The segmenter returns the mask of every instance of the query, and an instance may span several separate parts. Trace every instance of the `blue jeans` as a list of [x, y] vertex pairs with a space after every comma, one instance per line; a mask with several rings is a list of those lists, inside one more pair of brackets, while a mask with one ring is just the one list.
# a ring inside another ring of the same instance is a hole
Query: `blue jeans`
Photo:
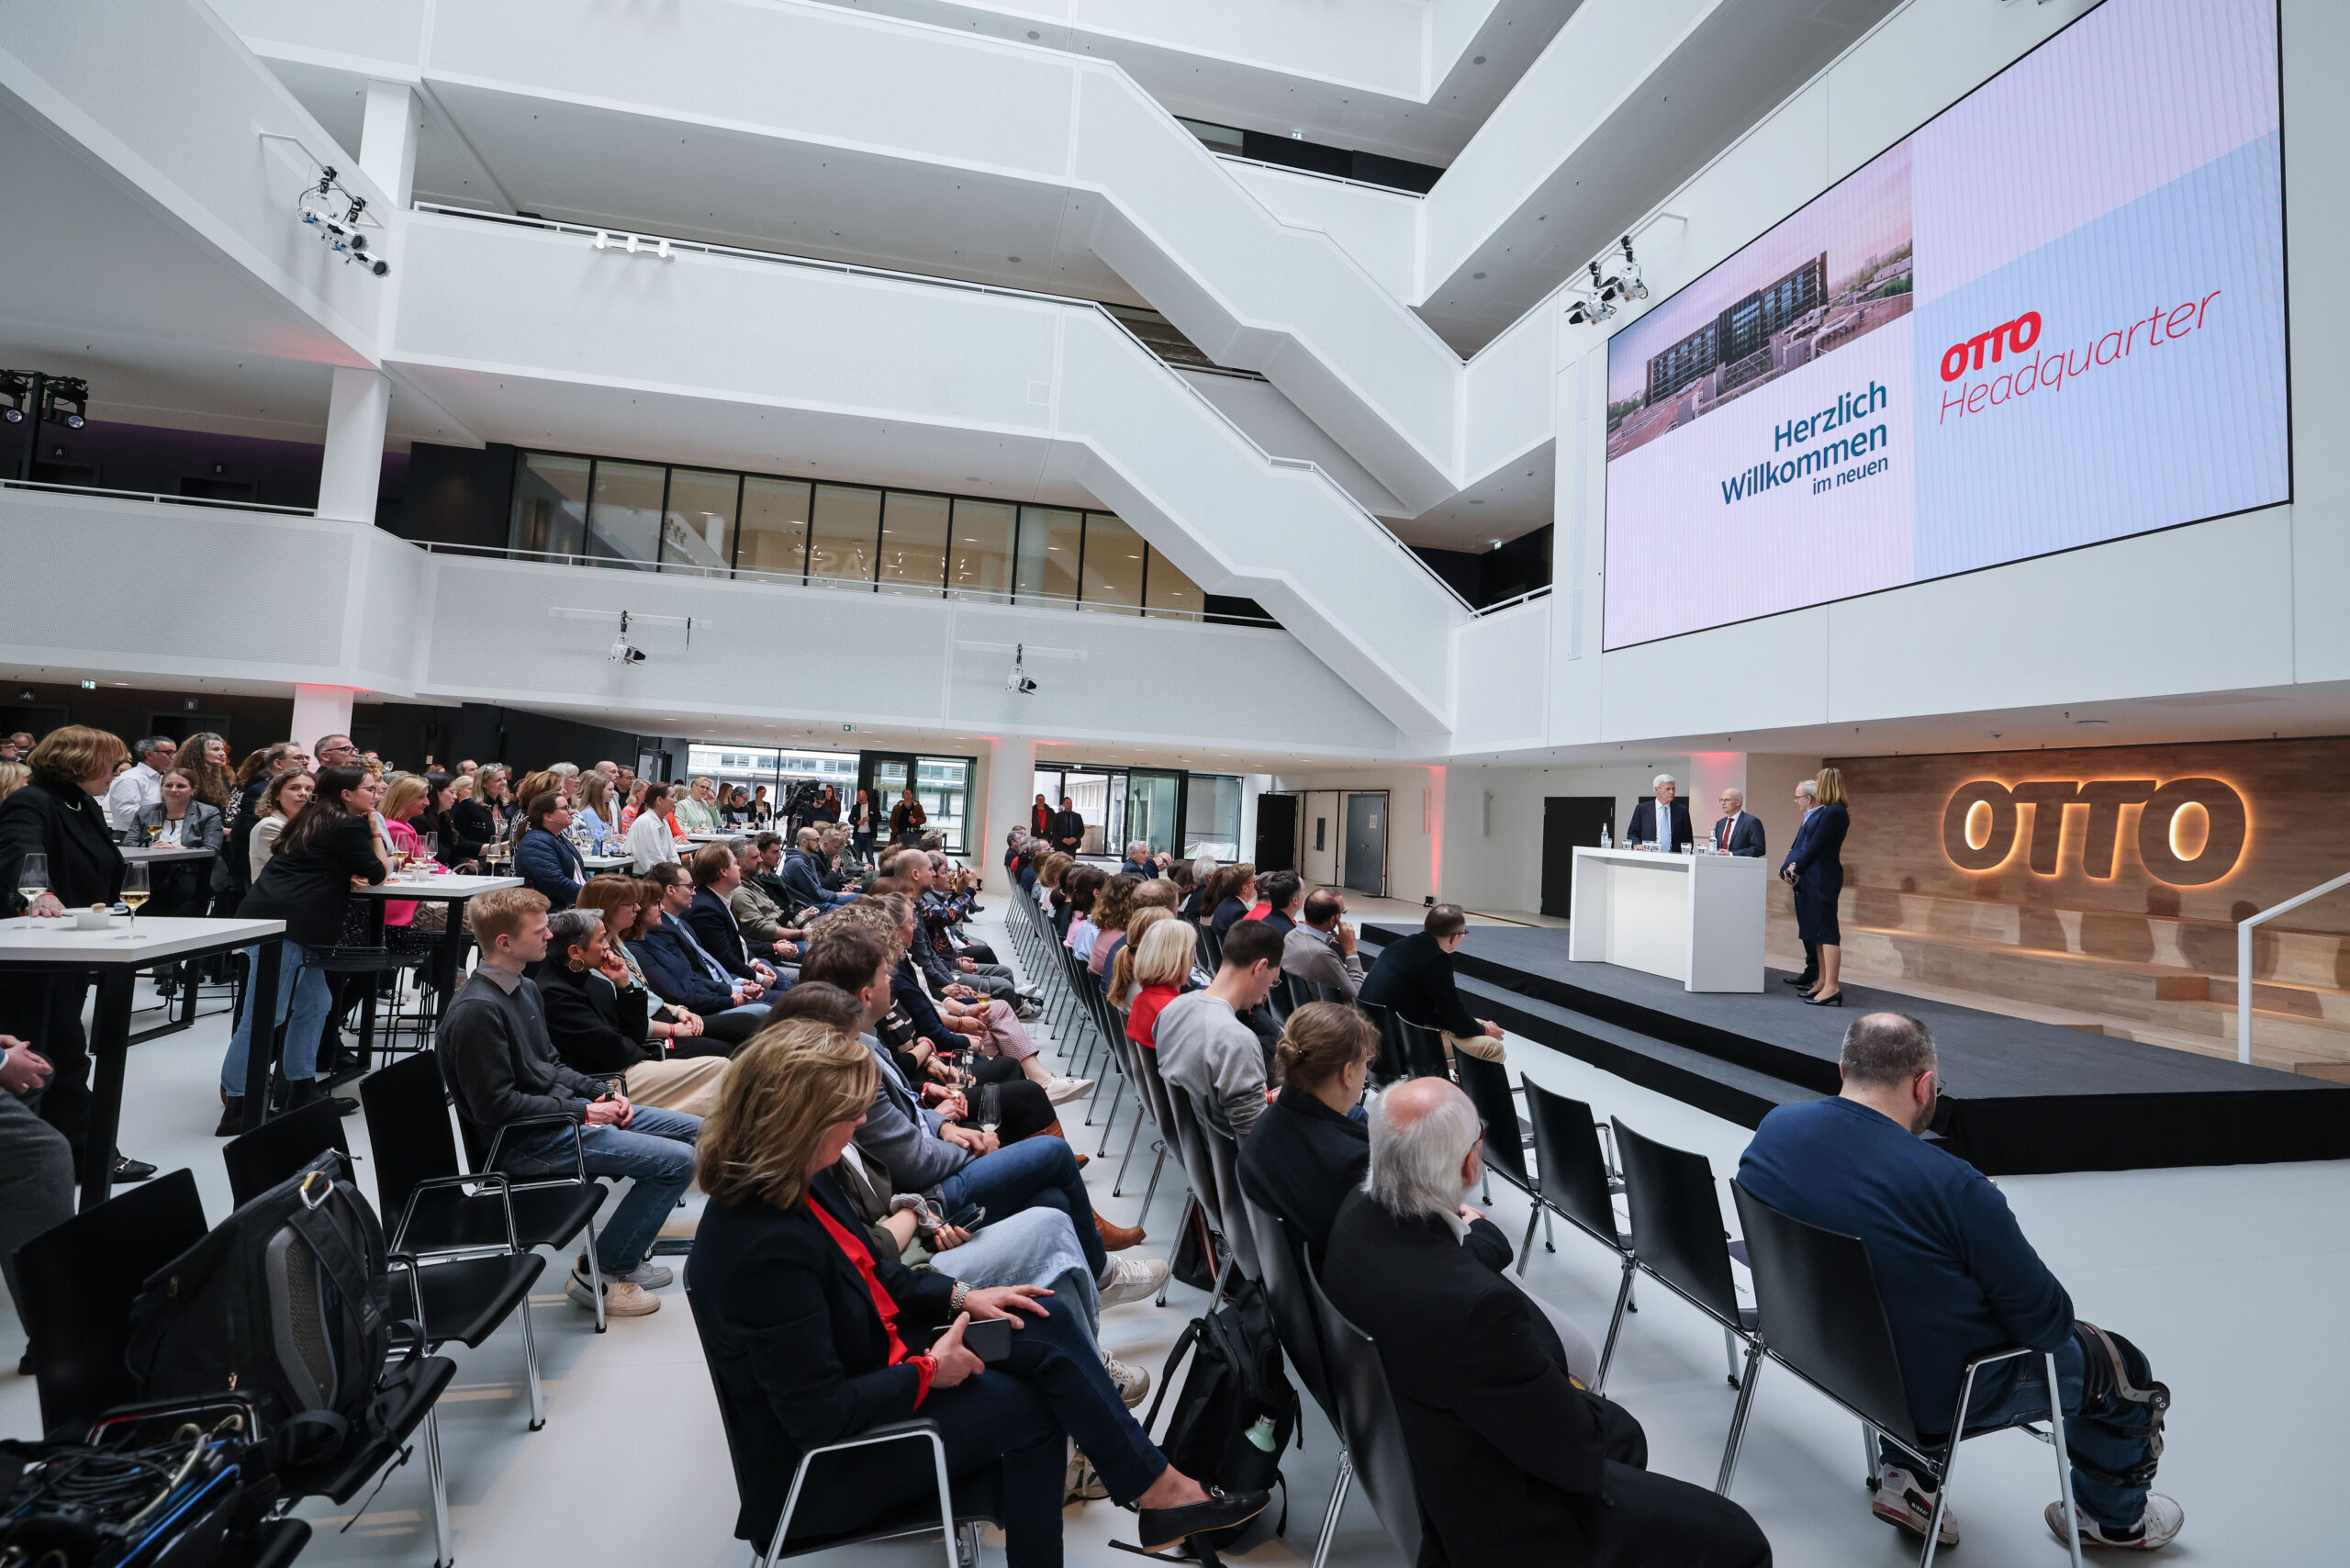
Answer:
[[[629, 1129], [597, 1125], [582, 1128], [586, 1169], [591, 1174], [635, 1179], [599, 1235], [597, 1260], [607, 1280], [634, 1271], [644, 1260], [666, 1218], [693, 1179], [694, 1147], [703, 1119], [691, 1114], [637, 1105]], [[571, 1173], [576, 1169], [569, 1130], [500, 1154], [499, 1169], [514, 1176], [531, 1179]]]
[[[1061, 1535], [1067, 1440], [1072, 1439], [1096, 1468], [1114, 1501], [1130, 1504], [1154, 1483], [1169, 1464], [1121, 1401], [1074, 1315], [1058, 1297], [1045, 1300], [1046, 1317], [1019, 1316], [1010, 1356], [950, 1389], [934, 1389], [915, 1413], [941, 1424], [949, 1475], [960, 1476], [999, 1461], [1002, 1463], [1002, 1516], [1008, 1568], [1058, 1568], [1062, 1562]], [[824, 1463], [820, 1460], [794, 1517], [793, 1539], [860, 1528], [896, 1505], [935, 1496], [935, 1479], [928, 1457], [910, 1446], [900, 1449], [852, 1451], [831, 1462], [861, 1467], [855, 1485], [822, 1484]]]
[[1048, 1205], [1066, 1214], [1094, 1278], [1098, 1281], [1109, 1265], [1095, 1223], [1095, 1217], [1070, 1145], [1064, 1138], [1037, 1136], [975, 1159], [940, 1184], [945, 1209], [950, 1218], [965, 1203], [983, 1205], [991, 1219], [1014, 1214], [1032, 1205]]
[[965, 1244], [931, 1256], [933, 1269], [979, 1288], [1026, 1283], [1045, 1286], [1066, 1303], [1090, 1339], [1099, 1337], [1099, 1293], [1095, 1279], [1068, 1216], [1058, 1209], [1041, 1205], [990, 1220]]
[[[2081, 1510], [2109, 1530], [2133, 1530], [2140, 1523], [2150, 1484], [2125, 1484], [2119, 1477], [2149, 1459], [2151, 1407], [2112, 1397], [2093, 1410], [2084, 1409], [2085, 1354], [2077, 1334], [2054, 1351], [2075, 1497]], [[2021, 1359], [2018, 1378], [2005, 1393], [1979, 1395], [1970, 1404], [1966, 1427], [1970, 1432], [1994, 1430], [2030, 1420], [2046, 1420], [2050, 1414], [2045, 1360], [2037, 1352]], [[1915, 1462], [1887, 1445], [1884, 1450], [1887, 1462], [1911, 1467]]]
[[[324, 971], [313, 966], [311, 950], [287, 940], [282, 946], [276, 1002], [271, 1024], [288, 1023], [282, 1070], [288, 1082], [313, 1079], [323, 1029], [332, 1005], [332, 992]], [[242, 1014], [233, 1032], [222, 1069], [221, 1085], [231, 1098], [244, 1095], [254, 1021], [258, 1012], [249, 985]], [[260, 947], [245, 948], [249, 977], [259, 974]]]

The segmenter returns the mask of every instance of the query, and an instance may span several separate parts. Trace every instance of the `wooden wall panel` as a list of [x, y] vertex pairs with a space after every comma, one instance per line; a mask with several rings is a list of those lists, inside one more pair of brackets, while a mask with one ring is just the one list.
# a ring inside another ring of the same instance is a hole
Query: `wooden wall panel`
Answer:
[[[2154, 958], [2144, 915], [2227, 924], [2350, 869], [2350, 737], [2257, 742], [1830, 759], [1844, 773], [1852, 823], [1844, 850], [1848, 915], [1896, 909], [1900, 892], [2011, 905], [2016, 942], [2140, 962]], [[1946, 843], [1945, 811], [1964, 786], [1985, 779], [2020, 798], [2009, 808], [1987, 801], [1974, 825], [2014, 829], [2005, 855], [1975, 869], [1953, 857], [1988, 861], [1999, 844]], [[2350, 890], [2277, 922], [2278, 929], [2350, 934]], [[2186, 785], [2144, 800], [2148, 787], [2197, 778], [2219, 779], [2244, 801], [2241, 854], [2226, 874], [2206, 880], [2228, 847], [2233, 819], [2224, 792]], [[2227, 953], [2188, 956], [2224, 971], [2233, 969], [2232, 933], [2207, 927], [2181, 940], [2227, 946]], [[2210, 807], [2176, 812], [2173, 801], [2194, 793], [2212, 796]], [[2095, 786], [2066, 804], [2048, 801], [2075, 785]], [[2139, 919], [2074, 919], [2072, 910]], [[2046, 813], [2061, 815], [2061, 831], [2051, 836]], [[2142, 823], [2151, 811], [2157, 828], [2142, 834]], [[2208, 828], [2202, 855], [2190, 856]], [[1910, 924], [1872, 917], [1865, 924]]]

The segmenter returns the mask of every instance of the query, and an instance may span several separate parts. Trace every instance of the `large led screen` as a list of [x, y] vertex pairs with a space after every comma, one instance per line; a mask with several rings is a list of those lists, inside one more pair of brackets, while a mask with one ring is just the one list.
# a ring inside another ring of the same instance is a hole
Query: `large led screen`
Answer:
[[2277, 503], [2289, 498], [2280, 121], [2276, 0], [2109, 0], [1630, 325], [1609, 342], [1604, 644], [1611, 649]]

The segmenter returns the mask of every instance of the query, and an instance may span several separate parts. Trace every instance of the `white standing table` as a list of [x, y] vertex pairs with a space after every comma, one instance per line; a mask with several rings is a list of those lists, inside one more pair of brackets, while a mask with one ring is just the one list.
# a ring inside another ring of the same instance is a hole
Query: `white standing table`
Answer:
[[[248, 982], [247, 999], [275, 996], [284, 927], [283, 921], [155, 916], [131, 923], [127, 917], [112, 917], [108, 928], [76, 930], [72, 918], [51, 920], [20, 917], [0, 922], [0, 968], [84, 978], [95, 971], [98, 982], [88, 1049], [95, 1064], [92, 1109], [83, 1159], [82, 1208], [104, 1202], [110, 1190], [130, 1032], [133, 974], [161, 963], [187, 960], [257, 946], [261, 956]], [[246, 1105], [257, 1110], [264, 1105], [274, 1053], [264, 1047], [250, 1052]]]
[[633, 857], [624, 854], [583, 854], [581, 857], [583, 866], [592, 872], [610, 871], [632, 866]]
[[216, 851], [208, 848], [188, 847], [174, 845], [157, 845], [144, 847], [123, 847], [118, 852], [127, 864], [147, 864], [153, 865], [176, 864], [214, 858]]
[[1574, 854], [1569, 956], [1572, 961], [1605, 962], [1682, 981], [1687, 991], [1761, 992], [1764, 988], [1764, 926], [1769, 870], [1760, 857], [1577, 847]]

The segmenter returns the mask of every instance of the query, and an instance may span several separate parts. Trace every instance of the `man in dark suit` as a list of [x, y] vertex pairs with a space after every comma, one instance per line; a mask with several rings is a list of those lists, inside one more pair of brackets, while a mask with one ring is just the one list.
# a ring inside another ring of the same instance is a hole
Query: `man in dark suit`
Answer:
[[1713, 827], [1713, 845], [1718, 851], [1743, 857], [1764, 857], [1766, 854], [1765, 832], [1762, 820], [1743, 811], [1743, 790], [1732, 788], [1722, 790], [1719, 802], [1723, 814]]
[[1687, 803], [1677, 801], [1677, 782], [1671, 775], [1660, 774], [1653, 781], [1654, 797], [1636, 804], [1625, 836], [1627, 844], [1656, 845], [1677, 853], [1694, 845], [1694, 831]]
[[1591, 1565], [1595, 1568], [1768, 1568], [1770, 1545], [1741, 1507], [1696, 1485], [1647, 1473], [1645, 1436], [1627, 1411], [1572, 1381], [1548, 1324], [1521, 1293], [1479, 1262], [1463, 1244], [1462, 1204], [1481, 1181], [1482, 1138], [1474, 1105], [1447, 1080], [1422, 1077], [1384, 1093], [1371, 1109], [1369, 1178], [1347, 1198], [1333, 1226], [1322, 1282], [1333, 1305], [1375, 1341], [1407, 1448], [1422, 1512], [1424, 1562]]
[[[1802, 815], [1780, 870], [1782, 879], [1791, 881], [1794, 868], [1806, 849], [1811, 826], [1812, 814], [1816, 808], [1817, 785], [1813, 779], [1805, 779], [1796, 786], [1795, 802]], [[1816, 944], [1807, 941], [1803, 943], [1806, 959], [1803, 972], [1797, 977], [1782, 977], [1785, 982], [1807, 991], [1818, 980], [1818, 956]]]
[[1073, 857], [1080, 854], [1085, 835], [1086, 825], [1081, 815], [1075, 810], [1072, 797], [1063, 796], [1061, 809], [1051, 817], [1048, 837], [1054, 847]]

